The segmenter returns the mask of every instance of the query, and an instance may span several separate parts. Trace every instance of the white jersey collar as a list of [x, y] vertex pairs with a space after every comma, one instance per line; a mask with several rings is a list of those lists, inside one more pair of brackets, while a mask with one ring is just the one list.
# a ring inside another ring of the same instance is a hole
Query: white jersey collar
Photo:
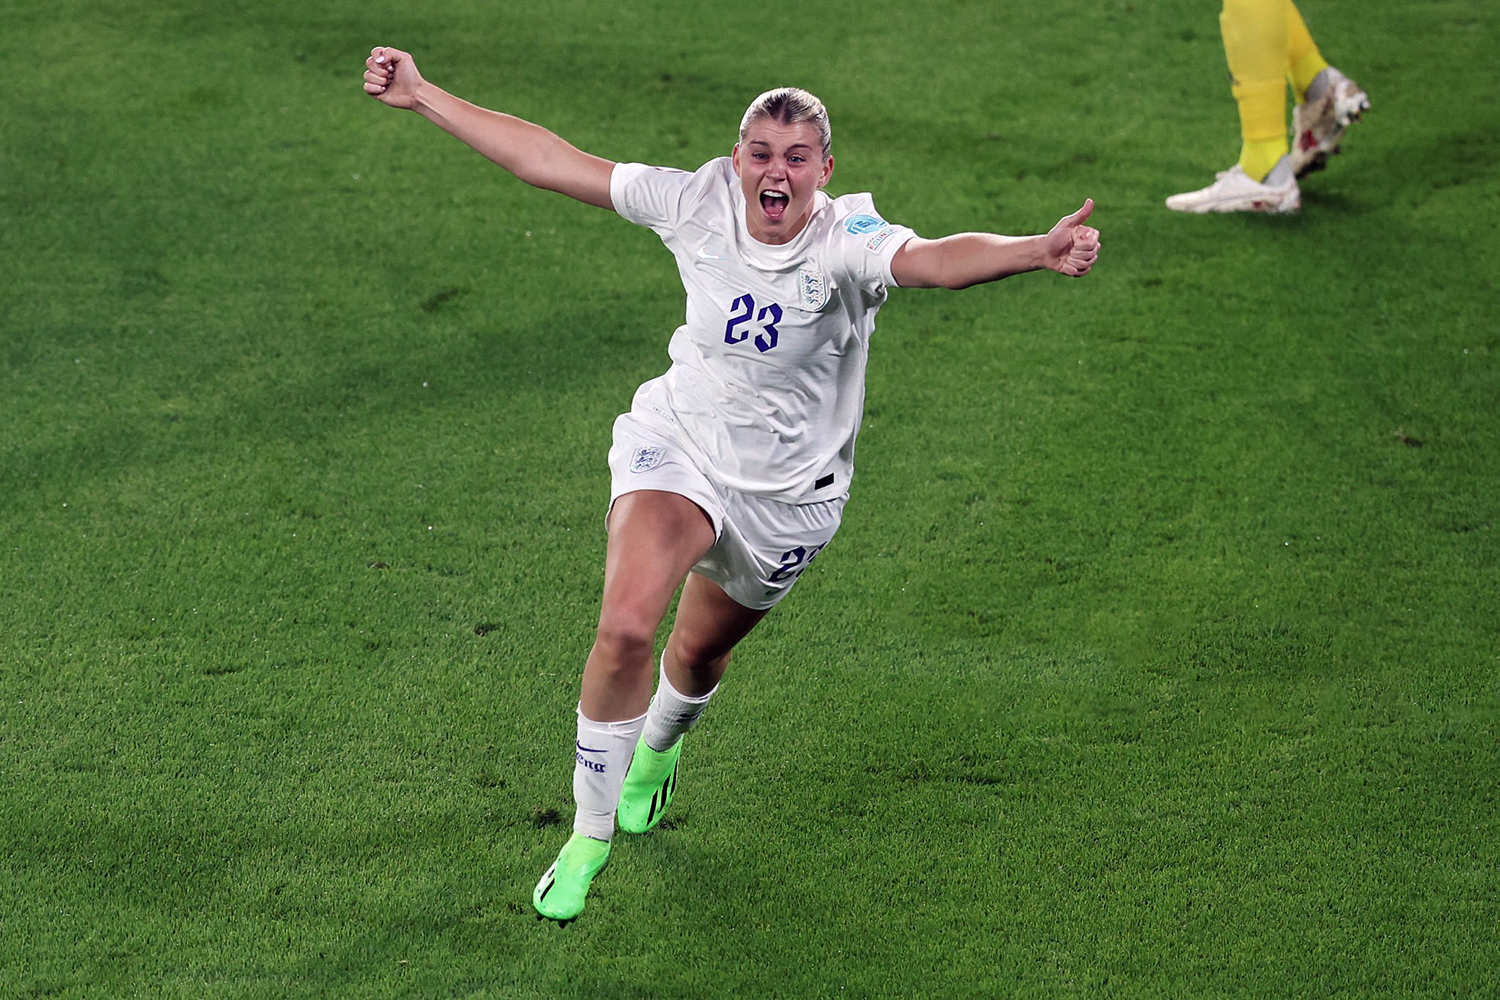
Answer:
[[823, 190], [815, 192], [813, 208], [807, 224], [790, 243], [782, 245], [774, 245], [761, 242], [749, 233], [747, 221], [747, 204], [739, 178], [734, 172], [731, 159], [725, 156], [723, 163], [729, 190], [734, 222], [733, 240], [736, 250], [743, 261], [759, 270], [778, 272], [800, 265], [804, 261], [816, 238], [823, 214], [833, 202]]

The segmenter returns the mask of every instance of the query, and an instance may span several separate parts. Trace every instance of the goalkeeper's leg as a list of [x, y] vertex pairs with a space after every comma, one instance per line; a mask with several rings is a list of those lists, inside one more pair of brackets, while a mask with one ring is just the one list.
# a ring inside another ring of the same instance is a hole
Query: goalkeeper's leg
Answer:
[[1286, 88], [1289, 3], [1285, 0], [1224, 0], [1220, 20], [1222, 37], [1241, 125], [1242, 143], [1239, 166], [1252, 181], [1262, 182], [1289, 150], [1286, 114]]

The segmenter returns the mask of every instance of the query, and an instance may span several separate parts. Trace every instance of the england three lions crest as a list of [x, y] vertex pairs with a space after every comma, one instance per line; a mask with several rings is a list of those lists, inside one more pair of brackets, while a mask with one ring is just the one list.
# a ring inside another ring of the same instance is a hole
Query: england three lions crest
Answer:
[[809, 268], [800, 268], [798, 274], [801, 306], [812, 311], [820, 311], [826, 306], [828, 297], [828, 285], [824, 274], [820, 271]]
[[637, 447], [632, 457], [629, 467], [631, 473], [641, 473], [648, 472], [658, 467], [662, 462], [665, 456], [665, 448], [658, 446]]

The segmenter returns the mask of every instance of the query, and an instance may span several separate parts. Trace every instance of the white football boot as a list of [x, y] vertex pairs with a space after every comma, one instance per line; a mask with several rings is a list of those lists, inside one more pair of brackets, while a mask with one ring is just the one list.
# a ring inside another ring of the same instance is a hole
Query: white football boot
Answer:
[[1332, 66], [1322, 72], [1328, 75], [1327, 84], [1320, 89], [1316, 81], [1309, 91], [1321, 89], [1320, 97], [1295, 105], [1293, 112], [1293, 139], [1291, 152], [1294, 174], [1299, 178], [1325, 167], [1330, 156], [1339, 152], [1340, 141], [1347, 127], [1361, 118], [1362, 114], [1371, 107], [1367, 93]]
[[1300, 192], [1292, 169], [1290, 155], [1282, 157], [1263, 181], [1254, 181], [1237, 163], [1229, 170], [1219, 172], [1214, 183], [1200, 190], [1174, 195], [1166, 199], [1166, 206], [1171, 210], [1199, 214], [1237, 212], [1259, 212], [1271, 214], [1288, 214], [1298, 212], [1301, 206]]

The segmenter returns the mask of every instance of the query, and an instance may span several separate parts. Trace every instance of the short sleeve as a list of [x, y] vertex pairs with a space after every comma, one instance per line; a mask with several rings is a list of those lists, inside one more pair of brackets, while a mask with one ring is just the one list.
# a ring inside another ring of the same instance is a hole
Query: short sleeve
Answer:
[[651, 228], [664, 238], [675, 228], [680, 217], [683, 195], [694, 175], [684, 171], [635, 163], [617, 163], [612, 171], [610, 183], [611, 200], [617, 213], [633, 223]]
[[843, 271], [862, 288], [872, 292], [883, 287], [896, 285], [891, 269], [893, 259], [899, 248], [916, 235], [909, 227], [890, 223], [880, 216], [868, 193], [839, 199], [841, 211], [836, 222], [835, 240]]

